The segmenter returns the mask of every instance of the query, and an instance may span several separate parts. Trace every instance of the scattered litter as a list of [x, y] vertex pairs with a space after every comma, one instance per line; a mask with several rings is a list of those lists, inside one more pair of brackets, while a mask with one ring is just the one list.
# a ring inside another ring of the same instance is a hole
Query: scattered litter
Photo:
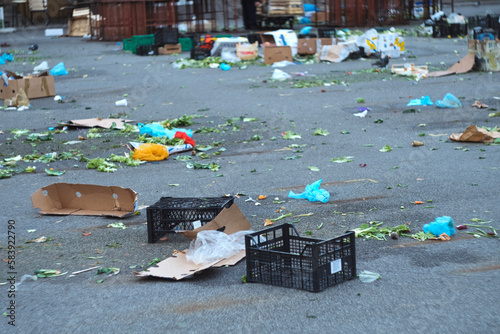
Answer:
[[428, 67], [426, 66], [416, 66], [413, 64], [405, 64], [401, 65], [392, 65], [391, 73], [401, 76], [404, 76], [409, 77], [417, 81], [418, 81], [425, 78], [428, 74]]
[[463, 133], [455, 133], [449, 136], [449, 139], [456, 141], [465, 142], [475, 142], [490, 143], [499, 140], [500, 136], [500, 131], [489, 131], [484, 128], [479, 128], [475, 125], [469, 125]]
[[382, 149], [378, 150], [381, 152], [388, 152], [392, 151], [392, 149], [389, 145], [385, 145]]
[[393, 227], [381, 227], [383, 224], [383, 222], [375, 221], [371, 221], [371, 222], [363, 224], [359, 227], [352, 230], [355, 234], [355, 237], [365, 237], [367, 240], [370, 239], [382, 240], [387, 241], [386, 237], [392, 234], [393, 232], [399, 235], [403, 235], [404, 232], [410, 232], [409, 226], [405, 225], [400, 225]]
[[55, 76], [67, 75], [68, 73], [63, 62], [60, 62], [49, 71], [50, 75]]
[[100, 268], [98, 267], [100, 266], [94, 266], [96, 267], [92, 267], [71, 273], [71, 275], [75, 275], [86, 272], [96, 269]]
[[168, 148], [163, 145], [151, 143], [145, 143], [136, 148], [133, 154], [133, 158], [143, 161], [159, 161], [167, 159], [169, 156]]
[[126, 106], [124, 107], [128, 106], [128, 104], [127, 99], [121, 99], [123, 100], [119, 100], [115, 102], [115, 105], [118, 106]]
[[231, 66], [225, 63], [222, 63], [219, 67], [221, 70], [226, 71], [230, 70], [231, 68]]
[[40, 65], [34, 67], [34, 72], [43, 72], [48, 70], [49, 68], [47, 61], [43, 61]]
[[368, 110], [364, 110], [364, 111], [359, 113], [355, 113], [354, 116], [358, 117], [363, 118], [367, 115]]
[[489, 106], [479, 101], [475, 101], [472, 105], [472, 107], [478, 108], [479, 109], [488, 108]]
[[467, 225], [459, 225], [456, 227], [458, 230], [462, 230], [467, 229]]
[[433, 105], [433, 103], [428, 95], [427, 96], [423, 96], [419, 99], [414, 99], [410, 101], [407, 105], [408, 106], [424, 106]]
[[457, 98], [452, 94], [451, 93], [447, 93], [443, 99], [444, 100], [437, 100], [435, 105], [439, 108], [455, 108], [462, 107], [462, 104], [458, 98]]
[[282, 60], [284, 61], [274, 62], [272, 65], [272, 67], [285, 67], [291, 65], [296, 65], [296, 64], [292, 62], [287, 60]]
[[428, 232], [432, 233], [436, 237], [440, 236], [444, 233], [448, 236], [455, 234], [454, 222], [452, 218], [448, 216], [443, 216], [441, 217], [437, 217], [434, 222], [432, 222], [429, 224], [424, 224], [423, 229], [424, 233], [428, 233]]
[[327, 203], [330, 197], [330, 193], [324, 189], [320, 189], [320, 184], [321, 186], [322, 179], [321, 179], [309, 185], [306, 185], [305, 191], [303, 193], [297, 194], [292, 191], [289, 192], [288, 197], [296, 199], [307, 199], [312, 202], [319, 201], [323, 203]]
[[35, 270], [35, 275], [40, 278], [46, 278], [60, 276], [67, 274], [65, 273], [60, 273], [62, 272], [58, 270], [42, 269], [38, 269], [40, 270]]
[[254, 232], [249, 230], [244, 231], [240, 231], [230, 235], [216, 230], [208, 230], [206, 231], [200, 231], [197, 235], [195, 239], [191, 242], [189, 250], [186, 254], [186, 259], [197, 265], [201, 264], [205, 264], [231, 257], [232, 256], [245, 249], [245, 235]]
[[292, 78], [292, 76], [285, 72], [281, 70], [277, 69], [276, 68], [273, 72], [272, 77], [273, 80], [281, 80], [279, 81], [290, 79]]
[[107, 129], [122, 129], [125, 123], [134, 122], [131, 120], [124, 119], [104, 118], [91, 118], [89, 119], [71, 120], [66, 123], [61, 123], [61, 125], [76, 127], [81, 127], [88, 128], [97, 127]]
[[424, 146], [424, 143], [419, 141], [413, 141], [412, 144], [413, 148], [414, 147]]
[[125, 225], [121, 222], [116, 222], [114, 223], [108, 224], [107, 227], [114, 228], [123, 229], [127, 229], [127, 226]]
[[376, 281], [377, 279], [381, 279], [381, 275], [377, 273], [364, 270], [358, 276], [363, 283], [370, 283]]

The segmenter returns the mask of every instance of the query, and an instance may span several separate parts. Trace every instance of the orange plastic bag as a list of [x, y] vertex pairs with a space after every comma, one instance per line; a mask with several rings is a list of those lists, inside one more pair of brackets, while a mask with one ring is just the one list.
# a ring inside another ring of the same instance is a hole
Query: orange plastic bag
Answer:
[[133, 159], [138, 159], [142, 161], [158, 161], [166, 159], [169, 157], [168, 149], [164, 146], [159, 144], [150, 143], [146, 143], [141, 145], [135, 150], [133, 155]]

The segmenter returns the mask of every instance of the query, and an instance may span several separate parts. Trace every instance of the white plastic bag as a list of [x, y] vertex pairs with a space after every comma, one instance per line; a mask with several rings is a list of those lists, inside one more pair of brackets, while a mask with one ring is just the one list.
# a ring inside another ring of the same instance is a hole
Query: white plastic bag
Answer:
[[242, 231], [229, 235], [225, 234], [225, 233], [213, 230], [209, 230], [207, 231], [200, 231], [197, 235], [196, 239], [191, 242], [189, 250], [186, 254], [186, 259], [196, 264], [205, 264], [233, 256], [241, 250], [245, 250], [245, 241], [244, 236], [253, 231]]
[[293, 78], [287, 73], [281, 70], [277, 69], [275, 69], [272, 75], [272, 79], [277, 80], [285, 80]]
[[34, 71], [36, 72], [40, 72], [47, 71], [49, 68], [47, 61], [43, 61], [41, 64], [35, 67], [34, 66]]
[[236, 48], [232, 48], [224, 47], [221, 52], [221, 58], [223, 61], [233, 63], [240, 62], [241, 60], [236, 54]]

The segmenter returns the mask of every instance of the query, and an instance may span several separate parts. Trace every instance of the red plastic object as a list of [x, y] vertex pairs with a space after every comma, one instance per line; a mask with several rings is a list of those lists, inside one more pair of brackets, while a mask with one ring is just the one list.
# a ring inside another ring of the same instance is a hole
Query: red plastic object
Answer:
[[174, 137], [177, 138], [184, 139], [185, 143], [188, 144], [192, 145], [194, 147], [195, 145], [195, 141], [184, 132], [180, 131], [179, 131], [177, 132], [176, 132]]
[[467, 229], [467, 225], [458, 225], [457, 228], [458, 230], [462, 230]]

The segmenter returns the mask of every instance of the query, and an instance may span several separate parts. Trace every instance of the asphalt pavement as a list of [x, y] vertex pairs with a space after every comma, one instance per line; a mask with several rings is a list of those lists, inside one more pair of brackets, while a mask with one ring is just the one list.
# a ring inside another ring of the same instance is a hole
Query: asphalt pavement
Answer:
[[[349, 60], [338, 64], [318, 63], [288, 66], [282, 69], [293, 76], [291, 81], [277, 82], [270, 80], [274, 68], [250, 64], [246, 69], [174, 68], [172, 63], [188, 54], [142, 58], [123, 51], [118, 43], [44, 37], [42, 30], [29, 29], [1, 36], [17, 59], [1, 68], [27, 73], [45, 59], [51, 67], [63, 61], [70, 74], [56, 78], [56, 92], [65, 99], [61, 104], [51, 98], [33, 99], [29, 111], [0, 111], [0, 151], [3, 157], [75, 150], [89, 159], [127, 152], [124, 145], [135, 138], [135, 134], [120, 135], [114, 130], [67, 148], [64, 142], [88, 136], [89, 129], [68, 130], [47, 143], [29, 143], [24, 136], [14, 138], [9, 129], [26, 129], [38, 133], [68, 120], [116, 115], [144, 123], [193, 115], [196, 145], [220, 145], [208, 152], [209, 160], [196, 156], [193, 161], [220, 164], [219, 171], [189, 169], [173, 155], [167, 160], [134, 167], [122, 166], [112, 174], [86, 169], [84, 161], [68, 160], [47, 163], [20, 162], [19, 166], [36, 166], [35, 173], [22, 173], [0, 180], [3, 220], [0, 236], [1, 281], [8, 279], [8, 225], [15, 225], [15, 274], [17, 282], [38, 269], [59, 270], [67, 275], [23, 281], [12, 295], [9, 284], [1, 286], [1, 313], [15, 300], [15, 327], [9, 325], [10, 317], [0, 316], [0, 332], [145, 333], [340, 333], [493, 333], [500, 326], [498, 281], [500, 277], [499, 238], [474, 237], [475, 227], [459, 231], [448, 241], [419, 241], [406, 237], [383, 240], [356, 238], [357, 273], [367, 270], [381, 274], [381, 279], [367, 284], [356, 278], [316, 293], [268, 285], [240, 282], [245, 272], [245, 261], [230, 267], [210, 269], [180, 281], [137, 277], [132, 273], [146, 267], [155, 258], [163, 259], [189, 246], [189, 241], [180, 235], [171, 235], [168, 241], [147, 244], [146, 210], [121, 221], [128, 229], [107, 228], [119, 219], [101, 217], [40, 215], [32, 206], [30, 197], [38, 188], [58, 182], [112, 185], [130, 188], [137, 192], [140, 206], [153, 205], [161, 196], [196, 197], [243, 194], [235, 201], [256, 231], [263, 229], [265, 220], [293, 213], [275, 224], [294, 221], [302, 236], [329, 239], [374, 220], [389, 226], [405, 224], [415, 233], [439, 216], [451, 216], [457, 224], [482, 224], [499, 229], [498, 182], [500, 178], [500, 146], [477, 143], [453, 142], [447, 138], [471, 125], [498, 127], [500, 118], [488, 116], [500, 109], [500, 72], [473, 72], [417, 81], [392, 75], [388, 71], [372, 72], [371, 60]], [[446, 70], [467, 54], [467, 39], [436, 39], [406, 36], [406, 55], [389, 63], [427, 65], [432, 70]], [[331, 196], [326, 204], [288, 198], [288, 191], [301, 192], [306, 185], [320, 179]], [[410, 99], [428, 95], [434, 103], [450, 92], [462, 100], [462, 108], [406, 107]], [[109, 277], [94, 270], [69, 277], [72, 272], [96, 266], [120, 268], [120, 274]], [[65, 170], [62, 176], [48, 176], [43, 169]], [[302, 137], [287, 141], [282, 134], [289, 130]], [[116, 107], [114, 102], [127, 96], [129, 107]], [[486, 110], [471, 107], [476, 99], [490, 106]], [[370, 108], [365, 118], [355, 117], [359, 107]], [[28, 54], [28, 46], [36, 42], [40, 48], [36, 54]], [[334, 163], [332, 158], [351, 156], [352, 162]], [[43, 236], [51, 238], [44, 243], [25, 243]], [[268, 197], [257, 205], [249, 197], [256, 199], [260, 194]], [[325, 136], [312, 135], [319, 129], [330, 132]], [[424, 146], [412, 147], [412, 141], [423, 141]], [[387, 144], [393, 149], [389, 152], [379, 151]], [[211, 154], [224, 147], [220, 155]], [[257, 118], [245, 123], [242, 118]]]

